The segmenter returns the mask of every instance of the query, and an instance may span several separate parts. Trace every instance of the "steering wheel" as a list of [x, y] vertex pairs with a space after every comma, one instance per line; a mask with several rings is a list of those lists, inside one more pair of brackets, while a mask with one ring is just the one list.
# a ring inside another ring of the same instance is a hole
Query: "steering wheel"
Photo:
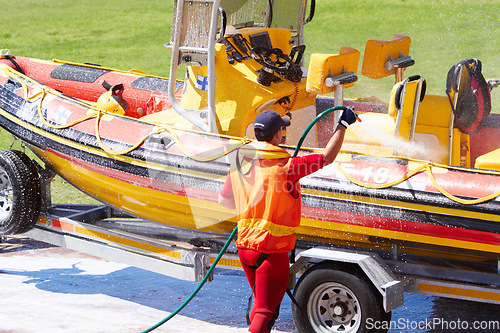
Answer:
[[284, 54], [282, 50], [278, 48], [274, 48], [270, 49], [265, 47], [253, 47], [250, 51], [250, 56], [260, 64], [265, 67], [280, 74], [283, 77], [293, 82], [299, 82], [302, 75], [301, 67], [288, 56]]

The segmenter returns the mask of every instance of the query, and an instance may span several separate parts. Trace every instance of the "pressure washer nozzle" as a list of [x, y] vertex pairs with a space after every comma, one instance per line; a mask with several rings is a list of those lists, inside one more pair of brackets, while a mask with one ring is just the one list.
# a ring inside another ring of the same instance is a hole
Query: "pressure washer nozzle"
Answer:
[[362, 121], [357, 112], [355, 111], [353, 106], [350, 106], [349, 108], [353, 113], [358, 121], [361, 122], [362, 122]]

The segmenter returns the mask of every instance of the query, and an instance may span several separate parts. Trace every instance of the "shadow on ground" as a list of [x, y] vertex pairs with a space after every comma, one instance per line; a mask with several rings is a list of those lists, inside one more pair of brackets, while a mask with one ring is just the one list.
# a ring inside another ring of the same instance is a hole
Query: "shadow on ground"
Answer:
[[[163, 311], [172, 312], [178, 308], [182, 303], [197, 287], [196, 283], [179, 280], [160, 274], [130, 266], [107, 274], [88, 274], [82, 267], [82, 261], [90, 258], [76, 258], [71, 267], [34, 270], [15, 270], [1, 269], [0, 273], [27, 277], [26, 284], [35, 284], [38, 289], [49, 292], [79, 295], [102, 294], [132, 302]], [[194, 299], [182, 310], [181, 315], [216, 324], [237, 327], [246, 327], [246, 306], [251, 292], [243, 272], [221, 269], [216, 269], [214, 273], [214, 281], [205, 285]], [[0, 256], [29, 255], [31, 251], [39, 250], [53, 252], [60, 248], [41, 242], [35, 241], [25, 238], [10, 238], [0, 244]], [[275, 325], [276, 329], [286, 331], [294, 331], [290, 300], [285, 296], [280, 317]]]

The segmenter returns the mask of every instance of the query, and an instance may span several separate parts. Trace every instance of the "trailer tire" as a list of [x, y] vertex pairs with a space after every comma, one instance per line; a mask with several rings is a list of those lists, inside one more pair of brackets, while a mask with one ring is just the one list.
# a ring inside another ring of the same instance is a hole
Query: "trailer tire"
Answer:
[[0, 151], [0, 235], [12, 235], [26, 232], [33, 228], [39, 216], [41, 207], [41, 186], [39, 176], [35, 166], [28, 156], [22, 152], [8, 150], [6, 151]]
[[387, 332], [384, 322], [392, 315], [385, 313], [372, 286], [363, 279], [355, 275], [339, 270], [327, 264], [319, 264], [304, 274], [300, 279], [294, 291], [294, 295], [298, 305], [294, 304], [292, 308], [295, 325], [299, 333], [324, 332], [359, 332]]

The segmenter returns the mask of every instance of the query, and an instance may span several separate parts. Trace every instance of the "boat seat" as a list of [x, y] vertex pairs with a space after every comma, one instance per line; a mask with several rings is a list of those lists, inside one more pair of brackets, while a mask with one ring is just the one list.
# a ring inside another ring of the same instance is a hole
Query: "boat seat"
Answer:
[[353, 48], [343, 46], [338, 54], [321, 54], [315, 53], [311, 55], [308, 73], [306, 88], [307, 92], [315, 94], [324, 94], [334, 92], [336, 86], [340, 86], [345, 89], [353, 86], [357, 80], [357, 70], [360, 56], [360, 52]]
[[[380, 131], [377, 135], [371, 135], [367, 136], [361, 132], [367, 130], [361, 126], [352, 127], [353, 131], [348, 131], [346, 135], [346, 141], [364, 144], [371, 144], [379, 146], [391, 146], [394, 142], [394, 136], [406, 141], [412, 140], [415, 129], [415, 122], [418, 112], [420, 104], [425, 94], [425, 80], [420, 76], [413, 76], [395, 85], [392, 91], [389, 106], [389, 114], [367, 113], [360, 115], [361, 120], [370, 126]], [[395, 151], [392, 153], [399, 153]]]
[[[365, 113], [360, 115], [363, 126], [358, 124], [351, 126], [346, 133], [345, 141], [352, 151], [371, 152], [369, 146], [376, 147], [391, 147], [391, 151], [377, 148], [373, 151], [386, 155], [391, 152], [395, 154], [427, 160], [431, 160], [437, 163], [448, 164], [449, 150], [449, 125], [452, 112], [447, 96], [426, 95], [423, 91], [418, 94], [418, 86], [420, 81], [423, 89], [423, 78], [417, 76], [395, 85], [392, 92], [389, 107], [389, 114], [379, 113]], [[467, 160], [461, 164], [460, 148], [462, 143], [469, 143], [469, 136], [461, 133], [454, 128], [452, 147], [452, 164], [469, 166], [470, 156], [466, 156]], [[408, 146], [400, 143], [411, 141], [413, 116], [415, 109], [417, 113], [412, 139], [416, 141], [416, 146], [423, 148], [416, 150], [416, 155], [409, 155]], [[419, 94], [425, 97], [421, 100], [416, 100]], [[401, 114], [399, 124], [398, 123], [398, 114]]]
[[[306, 90], [311, 96], [334, 92], [334, 106], [343, 106], [344, 100], [343, 93], [345, 88], [349, 88], [353, 86], [358, 79], [357, 72], [360, 56], [360, 52], [354, 48], [346, 47], [342, 47], [338, 54], [320, 54], [316, 53], [311, 55], [307, 76], [306, 86]], [[314, 125], [313, 130], [317, 139], [313, 146], [321, 147], [325, 147], [332, 134], [333, 128], [332, 123], [337, 123], [339, 114], [335, 113], [330, 121], [324, 121]], [[287, 138], [287, 142], [296, 142], [300, 139], [299, 135], [303, 132], [305, 128], [291, 128], [290, 134]], [[316, 99], [316, 104], [312, 114], [308, 115], [301, 111], [303, 117], [299, 121], [305, 123], [312, 121], [321, 107]], [[312, 146], [312, 142], [307, 142], [306, 145]], [[298, 123], [295, 119], [291, 126]], [[307, 115], [312, 119], [306, 119]]]
[[394, 86], [391, 95], [389, 107], [389, 114], [395, 121], [395, 127], [394, 136], [401, 138], [406, 141], [411, 141], [414, 137], [415, 130], [420, 104], [424, 99], [426, 87], [425, 79], [419, 75], [415, 75], [408, 78]]
[[[411, 41], [410, 37], [401, 34], [397, 34], [392, 37], [392, 40], [370, 40], [366, 43], [362, 67], [362, 74], [367, 77], [375, 79], [383, 78], [392, 75], [398, 74], [398, 69], [402, 73], [403, 69], [414, 64], [414, 62], [409, 55], [409, 52]], [[396, 81], [400, 81], [398, 78]]]
[[492, 170], [496, 170], [500, 171], [500, 148], [487, 153], [482, 155], [476, 158], [475, 164], [475, 168], [487, 169]]

